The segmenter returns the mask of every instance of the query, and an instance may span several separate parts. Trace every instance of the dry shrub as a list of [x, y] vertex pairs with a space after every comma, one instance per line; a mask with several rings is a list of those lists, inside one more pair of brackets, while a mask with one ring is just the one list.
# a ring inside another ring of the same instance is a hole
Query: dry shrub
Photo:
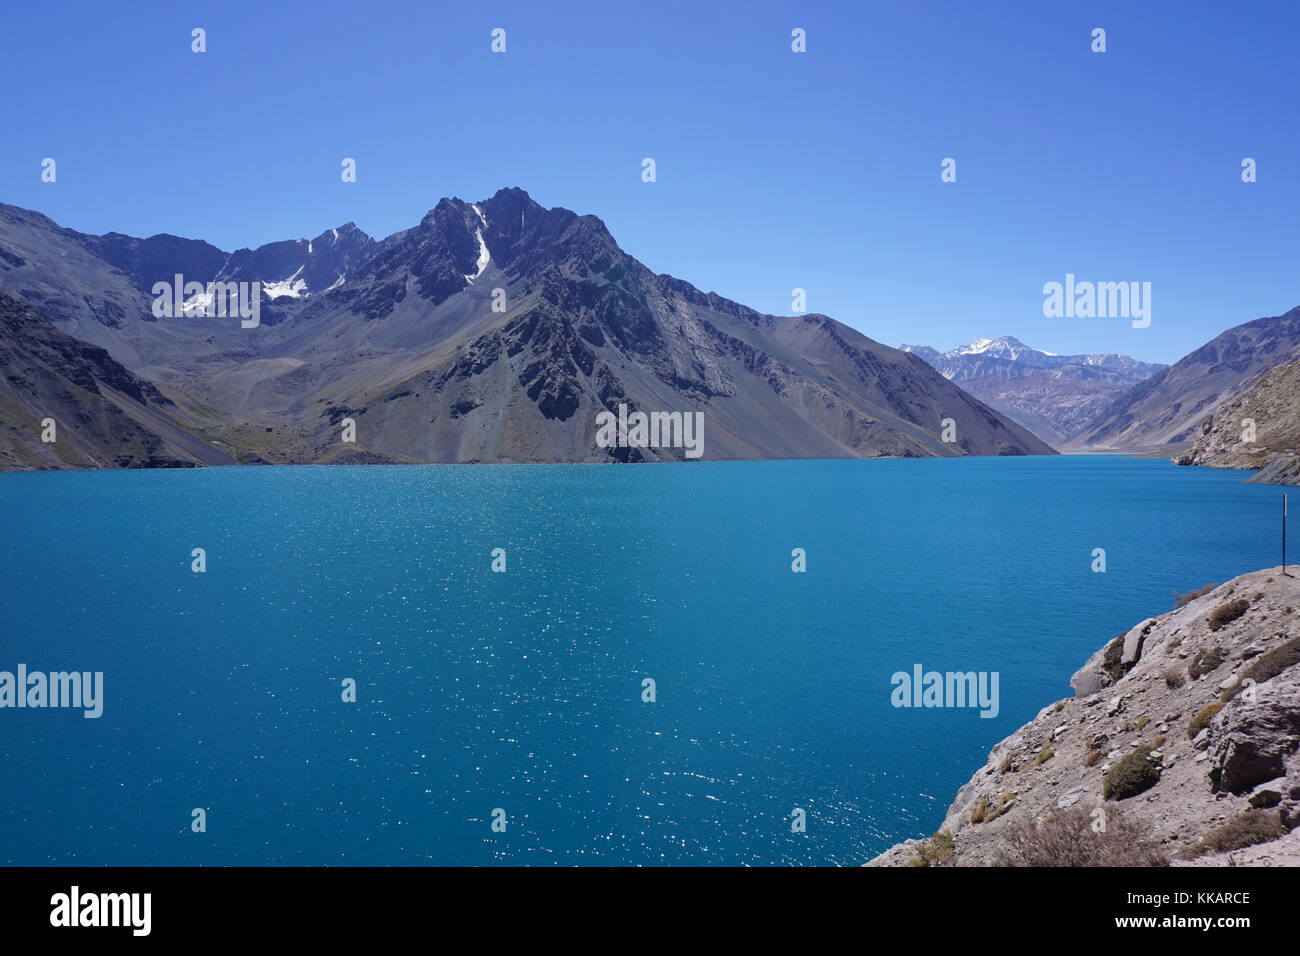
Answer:
[[1125, 675], [1128, 669], [1122, 662], [1122, 657], [1125, 634], [1120, 634], [1107, 645], [1103, 654], [1102, 668], [1113, 681], [1117, 681]]
[[1195, 738], [1202, 729], [1207, 728], [1214, 717], [1226, 704], [1222, 701], [1217, 701], [1208, 705], [1198, 712], [1189, 723], [1187, 733], [1189, 738]]
[[1223, 649], [1218, 645], [1209, 649], [1202, 649], [1195, 654], [1188, 668], [1188, 675], [1193, 680], [1211, 672], [1223, 664], [1225, 659]]
[[1297, 636], [1261, 656], [1242, 673], [1243, 680], [1249, 678], [1261, 683], [1268, 680], [1300, 662], [1300, 636]]
[[1180, 595], [1176, 592], [1171, 592], [1176, 602], [1176, 607], [1181, 607], [1186, 605], [1192, 601], [1212, 591], [1220, 585], [1211, 583], [1205, 585], [1201, 588], [1192, 590]]
[[1207, 619], [1210, 629], [1216, 631], [1241, 617], [1250, 608], [1250, 602], [1245, 599], [1237, 599], [1219, 606], [1210, 612]]
[[1281, 822], [1279, 812], [1251, 809], [1222, 825], [1203, 838], [1195, 847], [1183, 854], [1187, 858], [1194, 858], [1208, 853], [1227, 852], [1271, 841], [1285, 835], [1288, 831]]
[[951, 859], [954, 849], [954, 841], [952, 836], [945, 831], [940, 831], [927, 840], [923, 841], [916, 846], [916, 855], [910, 863], [911, 866], [938, 866], [951, 865]]
[[1055, 812], [1040, 822], [1028, 821], [1009, 828], [1005, 836], [1005, 844], [996, 856], [996, 865], [1015, 867], [1147, 867], [1168, 865], [1168, 858], [1156, 842], [1147, 826], [1123, 812], [1111, 809], [1106, 812], [1104, 833], [1094, 832], [1092, 812], [1079, 807]]

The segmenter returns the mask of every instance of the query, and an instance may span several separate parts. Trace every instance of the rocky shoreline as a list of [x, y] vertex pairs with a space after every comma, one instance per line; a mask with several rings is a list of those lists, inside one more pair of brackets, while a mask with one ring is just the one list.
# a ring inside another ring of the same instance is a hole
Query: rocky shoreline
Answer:
[[1246, 481], [1254, 483], [1281, 484], [1300, 484], [1300, 360], [1277, 366], [1264, 375], [1247, 391], [1203, 421], [1198, 429], [1193, 448], [1187, 453], [1173, 458], [1174, 464], [1260, 470]]
[[873, 866], [960, 865], [1300, 865], [1300, 616], [1300, 568], [1291, 566], [1285, 575], [1280, 567], [1248, 573], [1225, 583], [1180, 596], [1177, 609], [1139, 623], [1095, 652], [1070, 680], [1076, 695], [1046, 706], [1033, 720], [993, 747], [986, 762], [957, 793], [938, 832], [929, 839], [900, 842], [866, 864]]

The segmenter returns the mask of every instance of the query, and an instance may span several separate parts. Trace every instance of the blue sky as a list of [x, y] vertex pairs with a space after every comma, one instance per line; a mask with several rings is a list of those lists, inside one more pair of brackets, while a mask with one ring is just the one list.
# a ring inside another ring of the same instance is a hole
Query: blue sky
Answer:
[[[1054, 352], [1114, 351], [1170, 362], [1232, 325], [1300, 305], [1300, 90], [1294, 54], [1300, 11], [1295, 3], [947, 3], [482, 3], [125, 3], [114, 9], [98, 1], [10, 5], [0, 43], [7, 95], [0, 104], [0, 201], [36, 209], [79, 231], [202, 237], [226, 249], [315, 234], [349, 220], [378, 237], [412, 225], [445, 194], [475, 200], [515, 184], [543, 203], [601, 216], [623, 248], [650, 266], [765, 311], [789, 314], [793, 287], [807, 289], [807, 304], [893, 346], [905, 341], [944, 347], [1007, 333]], [[1152, 282], [1152, 325], [1136, 330], [1124, 319], [1044, 318], [1042, 286], [1069, 273], [1088, 280]], [[207, 29], [208, 53], [190, 52], [191, 28]], [[358, 182], [340, 182], [341, 158], [357, 159]], [[1242, 158], [1257, 159], [1259, 182], [1241, 183]], [[957, 159], [957, 183], [940, 183], [939, 162]], [[1107, 29], [1107, 53], [1089, 51], [1092, 28]], [[506, 29], [507, 53], [490, 53], [490, 30]], [[58, 182], [40, 182], [40, 161], [57, 159]], [[790, 30], [806, 29], [808, 52], [790, 52]], [[656, 159], [658, 182], [641, 182], [641, 159]]]

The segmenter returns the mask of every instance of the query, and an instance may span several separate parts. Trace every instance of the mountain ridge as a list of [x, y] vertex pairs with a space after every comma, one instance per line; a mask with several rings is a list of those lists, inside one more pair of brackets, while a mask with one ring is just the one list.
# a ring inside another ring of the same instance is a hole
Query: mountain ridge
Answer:
[[1191, 441], [1205, 419], [1244, 392], [1271, 368], [1300, 358], [1300, 305], [1280, 315], [1255, 319], [1229, 328], [1161, 372], [1123, 392], [1089, 429], [1077, 436], [1081, 446], [1100, 449], [1151, 450]]
[[19, 300], [0, 292], [0, 469], [119, 467], [189, 467], [232, 463], [228, 455], [195, 435], [172, 400], [151, 383], [134, 374], [110, 357], [108, 352], [58, 331]]
[[[271, 244], [217, 262], [220, 251], [198, 240], [86, 237], [17, 207], [0, 207], [0, 287], [31, 301], [61, 329], [102, 347], [175, 398], [179, 411], [210, 439], [234, 446], [239, 461], [552, 461], [679, 460], [681, 449], [640, 447], [600, 448], [593, 442], [596, 413], [618, 408], [706, 413], [705, 459], [1053, 454], [1045, 443], [946, 381], [919, 359], [883, 345], [826, 316], [770, 316], [650, 269], [623, 251], [598, 217], [541, 206], [515, 186], [475, 203], [444, 197], [413, 226], [377, 242], [361, 233]], [[188, 262], [204, 276], [280, 282], [282, 295], [263, 295], [261, 324], [251, 331], [217, 318], [158, 319], [146, 314], [148, 281]], [[318, 253], [325, 252], [310, 284], [304, 258]], [[340, 446], [345, 421], [352, 422], [356, 441]]]
[[1300, 484], [1300, 364], [1299, 360], [1272, 367], [1236, 398], [1222, 405], [1201, 422], [1191, 452], [1174, 458], [1174, 464], [1260, 470], [1247, 481], [1257, 483]]
[[942, 353], [931, 347], [905, 344], [899, 347], [921, 357], [950, 380], [1055, 446], [1069, 446], [1076, 435], [1088, 429], [1125, 389], [1165, 367], [1156, 363], [1146, 363], [1118, 353], [1056, 354], [1029, 346], [1010, 335], [993, 339], [981, 338]]

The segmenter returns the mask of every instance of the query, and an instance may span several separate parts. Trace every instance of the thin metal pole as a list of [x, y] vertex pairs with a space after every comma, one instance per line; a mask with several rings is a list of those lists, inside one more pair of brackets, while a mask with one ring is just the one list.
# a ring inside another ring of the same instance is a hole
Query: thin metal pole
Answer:
[[1283, 498], [1282, 525], [1282, 571], [1284, 575], [1287, 573], [1286, 548], [1287, 522], [1287, 515], [1288, 511], [1287, 504], [1287, 495], [1284, 491]]

